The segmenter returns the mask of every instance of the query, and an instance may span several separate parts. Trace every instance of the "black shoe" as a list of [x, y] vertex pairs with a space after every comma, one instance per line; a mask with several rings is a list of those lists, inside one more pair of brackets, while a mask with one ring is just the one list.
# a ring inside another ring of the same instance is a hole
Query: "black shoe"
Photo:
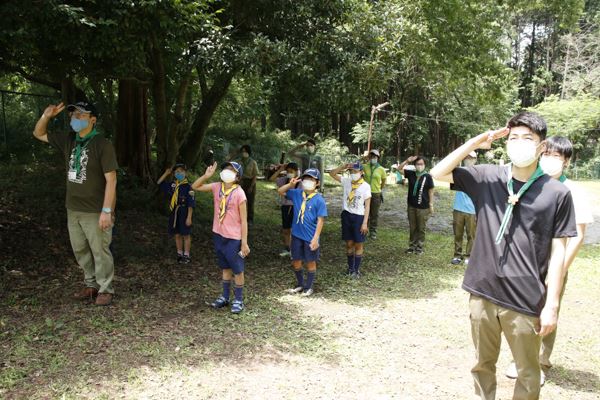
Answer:
[[189, 264], [191, 261], [191, 259], [189, 255], [183, 255], [182, 258], [181, 263], [184, 264]]
[[410, 254], [415, 253], [415, 249], [411, 247], [405, 250], [406, 255], [407, 254]]
[[450, 263], [453, 265], [457, 265], [461, 264], [462, 260], [462, 258], [457, 256], [452, 259]]
[[183, 263], [183, 258], [185, 257], [181, 254], [178, 254], [177, 257], [177, 263]]

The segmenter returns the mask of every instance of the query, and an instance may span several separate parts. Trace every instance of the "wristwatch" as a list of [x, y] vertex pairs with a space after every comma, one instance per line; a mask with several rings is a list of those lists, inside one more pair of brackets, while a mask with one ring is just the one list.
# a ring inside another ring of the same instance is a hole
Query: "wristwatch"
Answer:
[[102, 207], [102, 213], [112, 214], [110, 213], [112, 213], [112, 209], [108, 207], [104, 207], [103, 209]]

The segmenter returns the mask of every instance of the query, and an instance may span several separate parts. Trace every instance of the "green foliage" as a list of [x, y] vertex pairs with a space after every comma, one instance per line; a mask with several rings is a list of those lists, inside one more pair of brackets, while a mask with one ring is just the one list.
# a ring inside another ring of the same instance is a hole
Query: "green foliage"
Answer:
[[586, 159], [591, 158], [598, 149], [598, 141], [600, 138], [600, 100], [589, 96], [582, 96], [566, 100], [561, 100], [556, 96], [551, 96], [543, 102], [532, 108], [532, 110], [537, 112], [543, 116], [547, 122], [549, 135], [556, 135], [565, 136], [573, 142], [576, 156]]

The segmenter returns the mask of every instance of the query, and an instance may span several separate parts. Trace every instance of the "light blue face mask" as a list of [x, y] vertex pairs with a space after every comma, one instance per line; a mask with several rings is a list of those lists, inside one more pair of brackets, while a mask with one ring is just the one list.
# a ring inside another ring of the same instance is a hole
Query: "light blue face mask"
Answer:
[[89, 120], [78, 119], [76, 118], [72, 118], [70, 122], [70, 125], [75, 132], [79, 132], [85, 129], [89, 126]]
[[174, 175], [177, 180], [181, 181], [185, 179], [185, 173], [181, 172], [176, 172]]

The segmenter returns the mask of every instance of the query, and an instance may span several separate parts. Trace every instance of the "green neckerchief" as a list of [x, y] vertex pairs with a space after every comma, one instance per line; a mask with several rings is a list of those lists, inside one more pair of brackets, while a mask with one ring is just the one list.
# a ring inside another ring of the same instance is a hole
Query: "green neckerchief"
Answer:
[[564, 183], [567, 179], [567, 177], [563, 174], [559, 177], [559, 181], [562, 183]]
[[416, 196], [417, 192], [417, 189], [419, 185], [419, 181], [420, 177], [428, 173], [425, 169], [424, 171], [421, 172], [415, 171], [416, 176], [416, 180], [415, 184], [413, 188], [413, 196]]
[[508, 164], [508, 177], [507, 186], [509, 195], [507, 207], [499, 230], [496, 237], [495, 243], [498, 244], [501, 242], [514, 208], [520, 199], [533, 183], [539, 178], [545, 174], [538, 164], [537, 168], [533, 174], [515, 195], [514, 193], [513, 186], [514, 180], [512, 177], [512, 164]]
[[377, 169], [378, 168], [382, 166], [378, 163], [377, 163], [374, 165], [369, 162], [368, 166], [369, 166], [370, 169], [369, 184], [371, 187], [373, 177], [375, 172]]
[[92, 138], [98, 135], [98, 133], [95, 128], [91, 132], [84, 137], [80, 137], [79, 133], [77, 133], [75, 138], [76, 144], [74, 158], [74, 166], [77, 176], [79, 176], [81, 168], [81, 156], [83, 149], [85, 149], [90, 142]]

